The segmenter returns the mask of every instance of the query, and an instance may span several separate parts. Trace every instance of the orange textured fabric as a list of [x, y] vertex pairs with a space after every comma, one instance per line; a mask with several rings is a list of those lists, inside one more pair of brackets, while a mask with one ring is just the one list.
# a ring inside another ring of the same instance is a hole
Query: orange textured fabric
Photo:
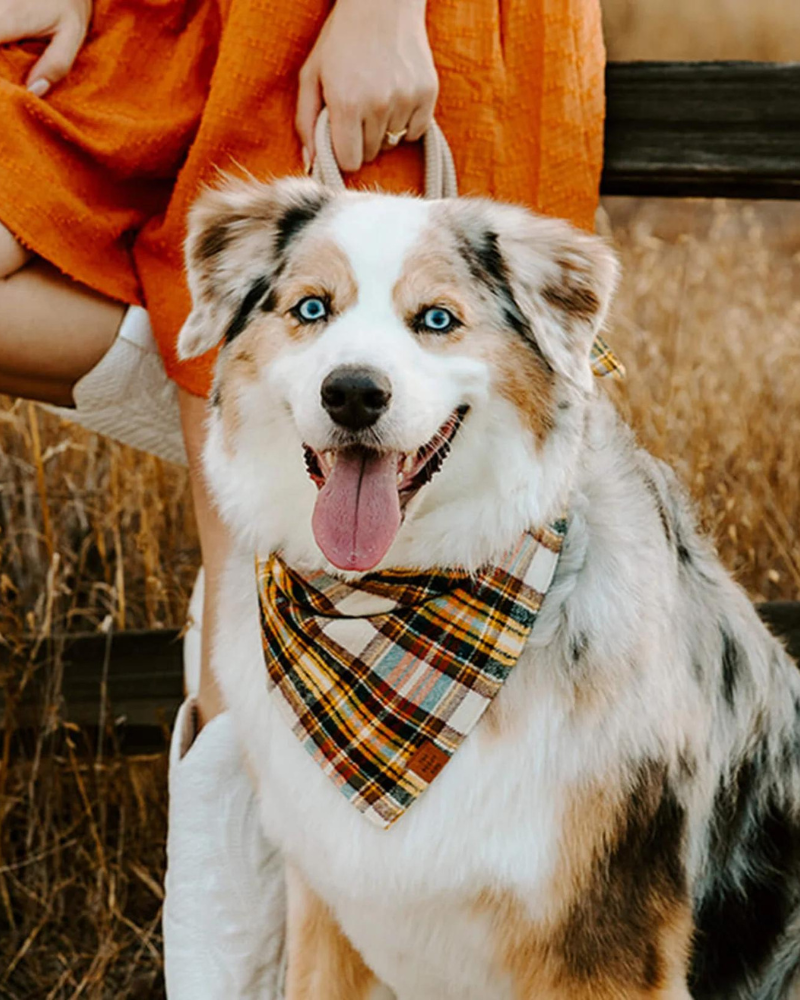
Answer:
[[[31, 248], [71, 276], [112, 297], [148, 307], [169, 375], [191, 393], [207, 394], [213, 356], [181, 364], [175, 354], [176, 337], [189, 309], [182, 254], [186, 212], [202, 184], [215, 181], [219, 170], [246, 169], [262, 179], [300, 170], [300, 145], [293, 127], [298, 73], [332, 5], [326, 0], [96, 0], [91, 34], [69, 76], [44, 101], [28, 94], [21, 84], [43, 46], [39, 42], [0, 47], [0, 220]], [[602, 159], [604, 54], [598, 0], [428, 0], [428, 30], [442, 86], [436, 115], [453, 148], [461, 191], [514, 201], [592, 228]], [[390, 191], [419, 191], [422, 179], [421, 149], [408, 145], [384, 155], [352, 178], [351, 184], [379, 185]]]

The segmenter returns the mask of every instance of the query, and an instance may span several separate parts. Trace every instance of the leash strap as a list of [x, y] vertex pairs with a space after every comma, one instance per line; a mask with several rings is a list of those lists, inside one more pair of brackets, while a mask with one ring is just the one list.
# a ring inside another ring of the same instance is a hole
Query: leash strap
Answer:
[[[430, 199], [452, 198], [458, 196], [458, 190], [455, 166], [452, 154], [443, 132], [436, 122], [432, 121], [424, 137], [425, 169], [425, 198]], [[335, 191], [344, 191], [346, 186], [333, 150], [329, 117], [327, 108], [323, 108], [317, 120], [315, 131], [316, 155], [312, 169], [312, 178]]]

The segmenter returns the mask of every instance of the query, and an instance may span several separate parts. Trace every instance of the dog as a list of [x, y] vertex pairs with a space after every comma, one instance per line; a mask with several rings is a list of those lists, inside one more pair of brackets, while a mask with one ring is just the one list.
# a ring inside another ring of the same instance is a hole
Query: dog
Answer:
[[[698, 531], [689, 502], [670, 469], [640, 448], [591, 373], [590, 353], [618, 279], [616, 258], [603, 240], [522, 208], [471, 198], [434, 201], [364, 192], [337, 194], [297, 177], [269, 184], [235, 180], [202, 196], [190, 215], [186, 262], [194, 307], [178, 339], [182, 358], [195, 357], [222, 341], [209, 406], [205, 469], [217, 504], [236, 541], [222, 584], [213, 664], [257, 787], [264, 830], [286, 855], [289, 892], [287, 1000], [450, 1000], [580, 1000], [622, 998], [780, 1000], [800, 993], [800, 676]], [[559, 520], [566, 526], [556, 568], [517, 661], [482, 716], [427, 788], [387, 829], [368, 822], [294, 733], [268, 679], [255, 559], [279, 552], [282, 566], [307, 578], [322, 573], [349, 586], [390, 573], [482, 572], [530, 530]]]

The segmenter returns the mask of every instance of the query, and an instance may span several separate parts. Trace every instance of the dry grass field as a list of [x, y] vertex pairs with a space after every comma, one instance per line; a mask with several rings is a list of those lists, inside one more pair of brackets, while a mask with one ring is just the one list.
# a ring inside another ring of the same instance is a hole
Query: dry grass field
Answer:
[[[150, 998], [162, 995], [159, 927], [166, 823], [166, 756], [134, 757], [116, 752], [116, 729], [111, 715], [100, 753], [94, 739], [71, 724], [60, 697], [60, 638], [65, 632], [162, 626], [182, 622], [199, 555], [185, 472], [86, 433], [24, 402], [6, 402], [0, 409], [0, 595], [0, 662], [11, 661], [0, 675], [6, 726], [0, 754], [0, 998], [14, 1000], [78, 997]], [[33, 683], [44, 686], [37, 725], [14, 733], [15, 707]]]
[[716, 60], [733, 59], [789, 62], [800, 60], [800, 6], [792, 0], [601, 0], [609, 58], [616, 60], [652, 59], [657, 60]]
[[[0, 641], [11, 664], [0, 677], [8, 721], [0, 748], [0, 999], [36, 1000], [161, 998], [160, 920], [165, 822], [165, 756], [131, 757], [115, 752], [113, 714], [100, 748], [72, 724], [60, 700], [59, 636], [68, 631], [180, 625], [199, 557], [185, 473], [70, 426], [24, 402], [0, 403]], [[648, 448], [675, 465], [697, 500], [704, 524], [717, 541], [722, 558], [755, 599], [800, 598], [800, 205], [642, 202], [616, 198], [605, 205], [625, 274], [607, 336], [628, 367], [627, 381], [611, 389]], [[800, 51], [800, 10], [781, 0], [606, 0], [607, 31], [612, 58], [788, 58]], [[30, 684], [42, 681], [46, 691], [37, 728], [14, 733], [14, 709]], [[45, 666], [33, 667], [32, 652], [46, 650]]]

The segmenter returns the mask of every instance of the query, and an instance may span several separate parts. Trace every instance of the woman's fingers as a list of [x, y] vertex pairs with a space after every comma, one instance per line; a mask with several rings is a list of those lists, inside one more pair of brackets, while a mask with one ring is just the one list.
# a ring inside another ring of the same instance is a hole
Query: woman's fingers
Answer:
[[26, 85], [31, 92], [41, 97], [56, 83], [65, 77], [71, 68], [87, 35], [92, 13], [92, 0], [10, 0], [0, 0], [0, 45], [30, 39], [50, 39], [50, 43], [27, 77]]
[[304, 168], [308, 171], [315, 155], [314, 136], [315, 125], [323, 104], [322, 100], [321, 83], [315, 64], [309, 61], [300, 72], [298, 98], [296, 118], [296, 128], [303, 147]]
[[359, 169], [364, 159], [364, 137], [361, 110], [356, 103], [335, 101], [328, 103], [333, 150], [337, 161], [342, 171], [353, 172]]
[[388, 103], [382, 103], [367, 109], [363, 122], [363, 162], [372, 162], [377, 156], [380, 151], [388, 128], [390, 117], [390, 108]]
[[418, 141], [428, 129], [434, 117], [434, 111], [438, 95], [438, 87], [423, 95], [419, 103], [410, 117], [407, 126], [408, 130], [405, 140], [410, 141]]
[[[311, 117], [306, 77], [310, 75], [317, 81], [316, 95], [328, 106], [334, 152], [342, 170], [350, 172], [375, 158], [385, 143], [387, 131], [399, 133], [408, 127], [410, 137], [419, 138], [427, 128], [436, 99], [438, 80], [425, 28], [425, 0], [337, 0], [301, 73], [297, 121], [301, 141], [307, 147], [313, 126], [307, 119]], [[318, 113], [320, 104], [314, 104], [313, 113]]]
[[411, 97], [405, 94], [399, 94], [389, 105], [384, 114], [372, 118], [376, 128], [368, 135], [365, 125], [365, 161], [370, 162], [375, 158], [380, 150], [393, 148], [397, 143], [390, 140], [390, 134], [401, 135], [407, 128], [414, 107]]
[[28, 76], [27, 87], [38, 96], [42, 96], [56, 83], [65, 77], [71, 68], [85, 38], [87, 27], [78, 17], [66, 14], [55, 30], [49, 45]]

